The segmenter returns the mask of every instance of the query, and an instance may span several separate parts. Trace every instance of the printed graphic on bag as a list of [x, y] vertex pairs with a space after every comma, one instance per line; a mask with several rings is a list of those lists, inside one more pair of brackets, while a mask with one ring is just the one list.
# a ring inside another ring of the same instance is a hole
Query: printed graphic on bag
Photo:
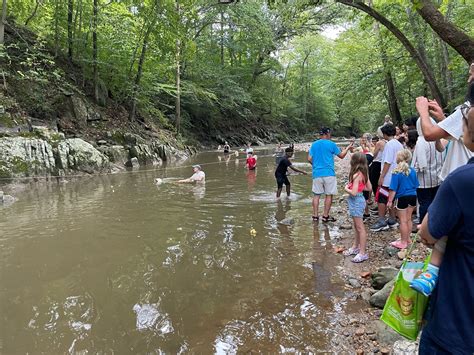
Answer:
[[400, 307], [401, 311], [402, 314], [406, 316], [410, 315], [413, 312], [414, 300], [412, 297], [405, 297], [401, 295], [400, 294], [397, 298], [397, 301]]

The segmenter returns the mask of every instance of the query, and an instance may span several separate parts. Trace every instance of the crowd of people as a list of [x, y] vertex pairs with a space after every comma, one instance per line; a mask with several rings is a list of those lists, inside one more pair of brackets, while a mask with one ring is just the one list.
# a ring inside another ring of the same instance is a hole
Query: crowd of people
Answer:
[[[331, 130], [325, 127], [320, 130], [318, 139], [309, 146], [308, 160], [312, 167], [312, 218], [314, 222], [332, 222], [336, 219], [330, 214], [333, 198], [337, 193], [337, 181], [333, 157], [344, 159], [351, 151], [350, 170], [344, 189], [347, 193], [348, 211], [354, 226], [354, 238], [351, 247], [344, 251], [344, 256], [352, 256], [352, 262], [360, 263], [370, 259], [367, 251], [368, 235], [364, 222], [372, 213], [377, 216], [376, 222], [370, 226], [370, 231], [377, 232], [399, 227], [399, 238], [391, 242], [392, 247], [405, 250], [412, 241], [413, 225], [415, 221], [422, 242], [433, 248], [430, 262], [426, 271], [410, 283], [412, 288], [431, 298], [429, 321], [422, 334], [419, 350], [421, 354], [474, 353], [474, 206], [474, 124], [474, 63], [470, 65], [467, 100], [447, 117], [437, 102], [423, 97], [417, 97], [415, 105], [419, 116], [408, 118], [400, 128], [387, 115], [375, 136], [364, 133], [356, 149], [354, 139], [341, 150], [331, 139]], [[275, 151], [277, 198], [279, 198], [285, 184], [287, 197], [291, 190], [287, 173], [289, 169], [302, 174], [307, 173], [294, 167], [290, 159], [295, 151], [293, 144], [285, 149], [279, 144]], [[250, 144], [246, 148], [246, 168], [253, 171], [258, 163]], [[194, 167], [194, 176], [181, 182], [204, 181], [205, 177], [199, 165]], [[230, 148], [226, 141], [223, 153], [230, 154]], [[324, 196], [323, 210], [320, 216], [319, 205]]]

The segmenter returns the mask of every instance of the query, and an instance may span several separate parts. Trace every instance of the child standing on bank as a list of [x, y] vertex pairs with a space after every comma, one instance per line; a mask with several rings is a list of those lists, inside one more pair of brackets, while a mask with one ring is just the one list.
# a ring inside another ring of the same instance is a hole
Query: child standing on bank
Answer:
[[285, 183], [287, 196], [289, 197], [291, 189], [289, 179], [288, 181], [287, 172], [288, 168], [290, 168], [294, 171], [307, 175], [307, 173], [294, 167], [289, 159], [293, 154], [293, 148], [285, 148], [285, 155], [281, 158], [279, 163], [275, 171], [275, 176], [277, 183], [277, 190], [276, 197], [279, 199], [282, 191], [283, 184]]
[[343, 252], [343, 255], [348, 256], [355, 255], [351, 262], [359, 263], [368, 260], [368, 255], [366, 250], [367, 234], [363, 221], [363, 216], [366, 205], [366, 201], [363, 194], [363, 191], [372, 189], [372, 187], [368, 175], [368, 170], [367, 159], [365, 154], [359, 152], [353, 154], [351, 158], [351, 165], [349, 177], [349, 182], [345, 187], [345, 191], [349, 193], [348, 202], [349, 208], [349, 212], [353, 220], [355, 233], [355, 238], [351, 248]]
[[392, 173], [392, 178], [389, 189], [389, 195], [387, 205], [390, 209], [394, 203], [395, 198], [396, 200], [396, 209], [400, 224], [400, 239], [390, 243], [393, 246], [400, 249], [406, 249], [409, 243], [409, 237], [413, 227], [412, 218], [413, 211], [416, 209], [417, 201], [417, 196], [416, 192], [419, 184], [416, 172], [413, 167], [410, 167], [410, 163], [412, 156], [411, 152], [407, 149], [403, 149], [397, 153], [396, 159], [397, 165]]

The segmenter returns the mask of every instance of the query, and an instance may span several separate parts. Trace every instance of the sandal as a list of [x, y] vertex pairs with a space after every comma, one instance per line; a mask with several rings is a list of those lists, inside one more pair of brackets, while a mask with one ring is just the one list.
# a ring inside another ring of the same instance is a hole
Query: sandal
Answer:
[[315, 221], [319, 221], [319, 216], [312, 216], [312, 220]]
[[360, 263], [369, 259], [368, 254], [362, 254], [358, 253], [351, 261], [355, 263]]
[[409, 243], [405, 243], [400, 240], [396, 240], [396, 241], [390, 243], [390, 245], [399, 249], [406, 249], [408, 247]]
[[359, 248], [352, 248], [352, 247], [348, 249], [344, 251], [343, 250], [343, 255], [346, 256], [357, 255], [359, 252]]
[[322, 221], [325, 222], [334, 222], [337, 220], [334, 217], [330, 216], [322, 216]]

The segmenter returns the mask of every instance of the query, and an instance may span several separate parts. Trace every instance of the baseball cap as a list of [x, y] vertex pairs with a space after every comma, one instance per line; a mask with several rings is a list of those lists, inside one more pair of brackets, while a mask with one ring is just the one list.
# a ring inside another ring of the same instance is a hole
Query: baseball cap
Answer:
[[202, 170], [201, 166], [199, 165], [193, 165], [192, 168], [196, 168], [200, 170]]
[[321, 135], [325, 135], [330, 133], [331, 131], [331, 129], [327, 127], [323, 127], [323, 129], [322, 127], [319, 133]]

